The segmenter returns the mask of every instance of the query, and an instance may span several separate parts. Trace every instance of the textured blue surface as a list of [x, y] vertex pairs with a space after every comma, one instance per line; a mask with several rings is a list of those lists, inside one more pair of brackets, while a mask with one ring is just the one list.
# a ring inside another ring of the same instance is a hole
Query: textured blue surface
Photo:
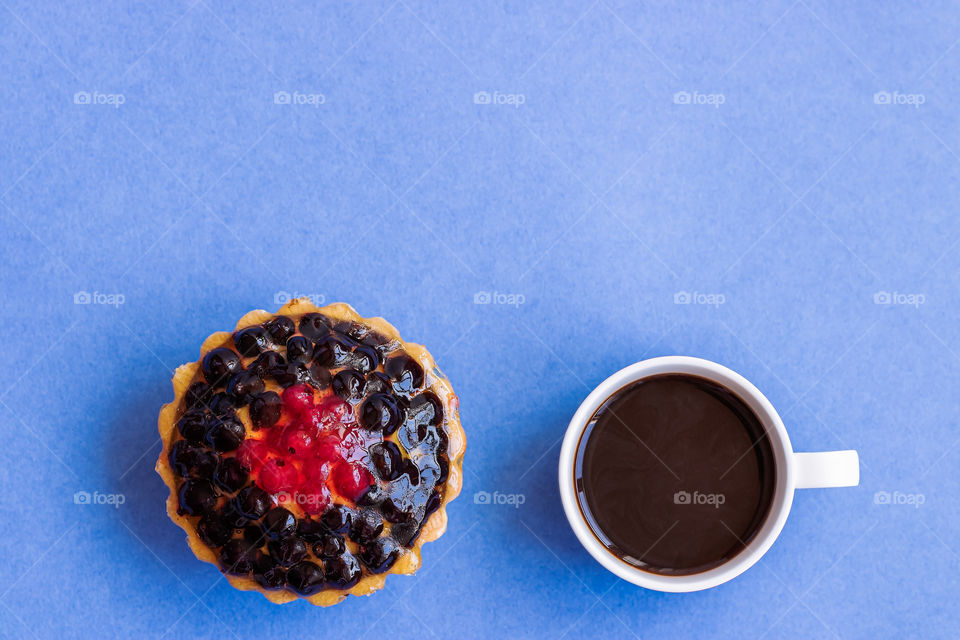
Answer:
[[[429, 3], [412, 0], [255, 8], [217, 0], [146, 3], [1, 1], [0, 6], [0, 238], [5, 366], [0, 369], [0, 510], [0, 634], [10, 637], [560, 637], [903, 637], [957, 637], [960, 567], [958, 384], [960, 373], [960, 193], [960, 12], [950, 3], [831, 3], [819, 0], [693, 4], [594, 2]], [[382, 592], [325, 611], [300, 603], [282, 608], [228, 586], [214, 567], [197, 561], [163, 511], [165, 489], [154, 472], [157, 410], [170, 396], [171, 369], [196, 358], [201, 341], [254, 307], [272, 309], [294, 292], [352, 304], [364, 315], [385, 315], [407, 338], [427, 344], [458, 390], [468, 439], [464, 494], [451, 505], [448, 534], [425, 548], [425, 567], [414, 577], [391, 577]], [[640, 590], [607, 574], [579, 545], [563, 518], [554, 476], [565, 423], [589, 389], [612, 372], [643, 357], [676, 353], [716, 359], [752, 379], [781, 411], [797, 450], [857, 448], [863, 463], [859, 489], [800, 492], [780, 540], [757, 566], [725, 587], [679, 597]], [[479, 491], [524, 496], [520, 507], [474, 503]], [[122, 506], [75, 504], [77, 491], [123, 496]]]

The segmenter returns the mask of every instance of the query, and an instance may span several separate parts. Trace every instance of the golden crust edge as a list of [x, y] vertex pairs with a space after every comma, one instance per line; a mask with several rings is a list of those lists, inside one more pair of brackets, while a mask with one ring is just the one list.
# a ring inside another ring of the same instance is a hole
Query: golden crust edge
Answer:
[[[319, 308], [306, 298], [291, 300], [274, 313], [260, 309], [249, 311], [238, 321], [235, 331], [261, 323], [276, 315], [289, 315], [318, 312], [335, 319], [359, 322], [398, 342], [407, 353], [419, 361], [427, 376], [427, 388], [441, 398], [447, 418], [450, 468], [441, 505], [424, 524], [416, 541], [388, 572], [364, 576], [351, 590], [323, 591], [311, 596], [299, 596], [287, 590], [264, 590], [252, 579], [224, 574], [229, 583], [239, 590], [259, 592], [271, 602], [281, 604], [303, 599], [317, 606], [331, 606], [343, 601], [347, 595], [369, 595], [383, 588], [389, 574], [414, 574], [421, 566], [421, 549], [423, 544], [434, 541], [444, 534], [447, 523], [446, 504], [458, 496], [462, 488], [462, 461], [467, 441], [459, 417], [459, 401], [447, 379], [439, 370], [431, 354], [421, 345], [404, 341], [395, 327], [382, 317], [363, 318], [347, 303], [333, 303]], [[158, 429], [163, 445], [155, 469], [169, 490], [166, 507], [169, 518], [186, 533], [188, 545], [198, 559], [220, 568], [216, 554], [201, 541], [188, 518], [177, 513], [176, 479], [167, 460], [177, 417], [177, 410], [188, 387], [195, 376], [205, 354], [231, 340], [233, 332], [220, 331], [212, 334], [203, 342], [198, 360], [179, 366], [173, 375], [174, 400], [162, 406], [158, 420]]]

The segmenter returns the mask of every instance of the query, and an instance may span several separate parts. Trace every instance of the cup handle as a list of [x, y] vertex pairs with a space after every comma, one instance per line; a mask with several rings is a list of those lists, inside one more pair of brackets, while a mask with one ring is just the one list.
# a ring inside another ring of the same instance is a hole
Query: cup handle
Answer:
[[843, 450], [826, 452], [798, 453], [793, 454], [796, 481], [795, 488], [818, 488], [859, 486], [859, 460], [857, 450]]

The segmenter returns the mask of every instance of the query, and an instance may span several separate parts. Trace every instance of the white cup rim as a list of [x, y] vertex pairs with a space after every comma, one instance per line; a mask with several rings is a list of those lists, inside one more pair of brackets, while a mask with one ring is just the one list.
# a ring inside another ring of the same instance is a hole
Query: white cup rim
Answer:
[[[791, 507], [796, 484], [794, 454], [787, 432], [779, 415], [766, 397], [747, 379], [730, 369], [715, 362], [695, 357], [675, 355], [653, 358], [638, 362], [616, 372], [597, 386], [580, 405], [570, 422], [563, 440], [559, 462], [559, 484], [561, 499], [566, 516], [576, 536], [589, 553], [604, 567], [624, 580], [649, 589], [668, 592], [689, 592], [710, 588], [731, 580], [755, 564], [769, 549], [782, 531]], [[579, 442], [589, 420], [604, 402], [622, 388], [644, 378], [671, 373], [694, 375], [714, 381], [736, 394], [759, 418], [767, 433], [774, 455], [776, 476], [773, 497], [768, 514], [763, 524], [743, 550], [722, 565], [700, 573], [685, 575], [665, 575], [648, 572], [629, 564], [616, 556], [601, 543], [590, 528], [580, 507], [574, 484], [574, 468]]]

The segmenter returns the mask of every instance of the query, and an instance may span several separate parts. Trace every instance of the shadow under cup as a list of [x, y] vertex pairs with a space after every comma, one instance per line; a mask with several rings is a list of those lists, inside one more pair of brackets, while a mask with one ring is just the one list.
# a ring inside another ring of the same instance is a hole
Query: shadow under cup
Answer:
[[744, 550], [762, 528], [771, 511], [777, 482], [776, 462], [770, 439], [760, 419], [736, 394], [713, 380], [690, 374], [669, 373], [650, 376], [624, 386], [608, 397], [589, 419], [577, 445], [573, 480], [579, 507], [594, 536], [610, 553], [631, 566], [654, 574], [679, 576], [705, 572], [724, 564]]

